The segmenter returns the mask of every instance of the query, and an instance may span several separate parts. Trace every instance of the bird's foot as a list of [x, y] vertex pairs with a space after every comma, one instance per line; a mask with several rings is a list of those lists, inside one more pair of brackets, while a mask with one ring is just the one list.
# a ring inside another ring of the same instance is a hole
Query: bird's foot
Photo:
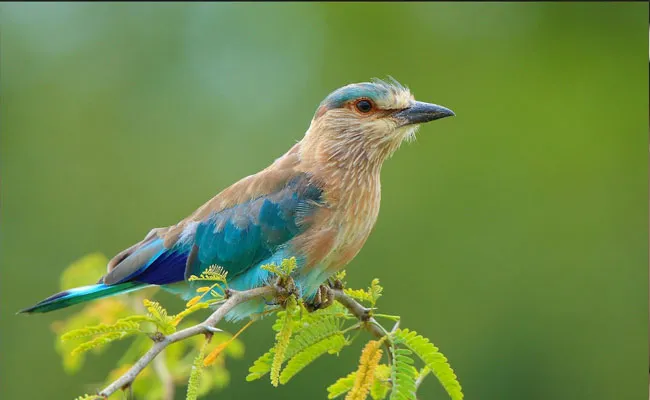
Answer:
[[334, 300], [334, 294], [330, 285], [321, 285], [318, 289], [314, 298], [310, 301], [305, 303], [305, 307], [309, 312], [313, 312], [317, 310], [326, 308], [333, 304]]
[[292, 295], [296, 295], [298, 298], [298, 292], [297, 287], [292, 277], [279, 277], [275, 283], [274, 287], [276, 291], [275, 302], [283, 306], [283, 308], [287, 301]]
[[332, 289], [341, 290], [343, 289], [345, 285], [344, 284], [341, 280], [333, 277], [330, 277], [327, 282], [328, 284]]

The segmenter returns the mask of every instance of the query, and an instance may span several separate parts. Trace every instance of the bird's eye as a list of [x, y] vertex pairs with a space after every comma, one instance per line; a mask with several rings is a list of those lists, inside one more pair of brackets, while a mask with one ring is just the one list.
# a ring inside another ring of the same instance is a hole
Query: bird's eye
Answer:
[[360, 100], [355, 103], [355, 106], [359, 112], [363, 113], [367, 113], [371, 111], [373, 107], [373, 105], [371, 101], [364, 99]]

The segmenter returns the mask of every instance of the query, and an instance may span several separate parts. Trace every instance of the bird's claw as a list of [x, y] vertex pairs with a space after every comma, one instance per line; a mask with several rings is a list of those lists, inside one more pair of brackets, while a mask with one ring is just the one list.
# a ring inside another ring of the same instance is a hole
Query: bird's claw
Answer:
[[318, 289], [313, 299], [309, 302], [305, 302], [305, 306], [308, 311], [311, 312], [329, 307], [334, 301], [334, 294], [331, 287], [328, 285], [321, 285]]
[[292, 277], [279, 277], [275, 283], [274, 287], [276, 291], [276, 297], [279, 301], [278, 302], [282, 304], [292, 295], [296, 295], [298, 298], [298, 291], [295, 283]]
[[329, 287], [333, 289], [340, 290], [344, 289], [344, 285], [342, 281], [341, 280], [334, 277], [330, 277], [326, 282]]

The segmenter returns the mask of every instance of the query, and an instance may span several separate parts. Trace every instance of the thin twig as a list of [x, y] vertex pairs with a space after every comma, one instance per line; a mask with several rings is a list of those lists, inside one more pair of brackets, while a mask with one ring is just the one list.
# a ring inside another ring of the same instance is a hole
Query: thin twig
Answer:
[[421, 372], [416, 380], [415, 385], [416, 389], [419, 388], [419, 387], [424, 379], [430, 372], [430, 371], [428, 368], [424, 368]]
[[155, 357], [171, 344], [199, 334], [211, 334], [216, 330], [215, 325], [223, 319], [227, 313], [231, 311], [235, 306], [256, 298], [276, 295], [276, 288], [267, 286], [244, 291], [231, 291], [227, 300], [214, 312], [205, 320], [201, 323], [176, 332], [168, 336], [163, 337], [160, 341], [155, 342], [151, 348], [125, 373], [101, 391], [99, 395], [106, 398], [121, 389], [129, 387], [141, 371], [154, 360]]
[[[175, 383], [165, 361], [165, 350], [161, 351], [160, 356], [154, 359], [152, 365], [154, 370], [162, 385], [162, 400], [173, 400], [175, 393]], [[137, 295], [132, 298], [133, 307], [137, 312], [143, 314], [147, 311], [143, 305], [143, 301], [144, 297], [141, 295]]]
[[370, 312], [372, 310], [365, 307], [354, 299], [346, 294], [340, 289], [331, 289], [334, 295], [334, 299], [340, 303], [350, 311], [353, 315], [359, 319], [367, 330], [373, 335], [379, 339], [386, 337], [385, 345], [387, 349], [387, 355], [390, 363], [392, 363], [392, 354], [390, 350], [390, 340], [386, 331], [381, 329], [379, 323], [375, 321]]
[[331, 289], [334, 295], [334, 299], [344, 306], [356, 317], [361, 321], [364, 322], [367, 328], [372, 334], [378, 338], [382, 338], [386, 335], [374, 324], [368, 323], [371, 319], [370, 309], [365, 307], [361, 304], [349, 296], [345, 294], [343, 290], [337, 289]]
[[162, 400], [173, 400], [175, 393], [175, 386], [172, 375], [169, 370], [165, 361], [165, 351], [163, 350], [160, 354], [161, 356], [154, 359], [152, 364], [155, 371], [161, 382], [163, 387]]

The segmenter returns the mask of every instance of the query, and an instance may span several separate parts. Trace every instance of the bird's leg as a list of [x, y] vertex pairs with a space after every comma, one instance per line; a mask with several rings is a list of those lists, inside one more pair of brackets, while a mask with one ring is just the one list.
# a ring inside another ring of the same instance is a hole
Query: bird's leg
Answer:
[[326, 308], [333, 304], [334, 300], [334, 294], [329, 284], [324, 284], [319, 287], [314, 297], [311, 301], [305, 302], [305, 308], [310, 312]]

